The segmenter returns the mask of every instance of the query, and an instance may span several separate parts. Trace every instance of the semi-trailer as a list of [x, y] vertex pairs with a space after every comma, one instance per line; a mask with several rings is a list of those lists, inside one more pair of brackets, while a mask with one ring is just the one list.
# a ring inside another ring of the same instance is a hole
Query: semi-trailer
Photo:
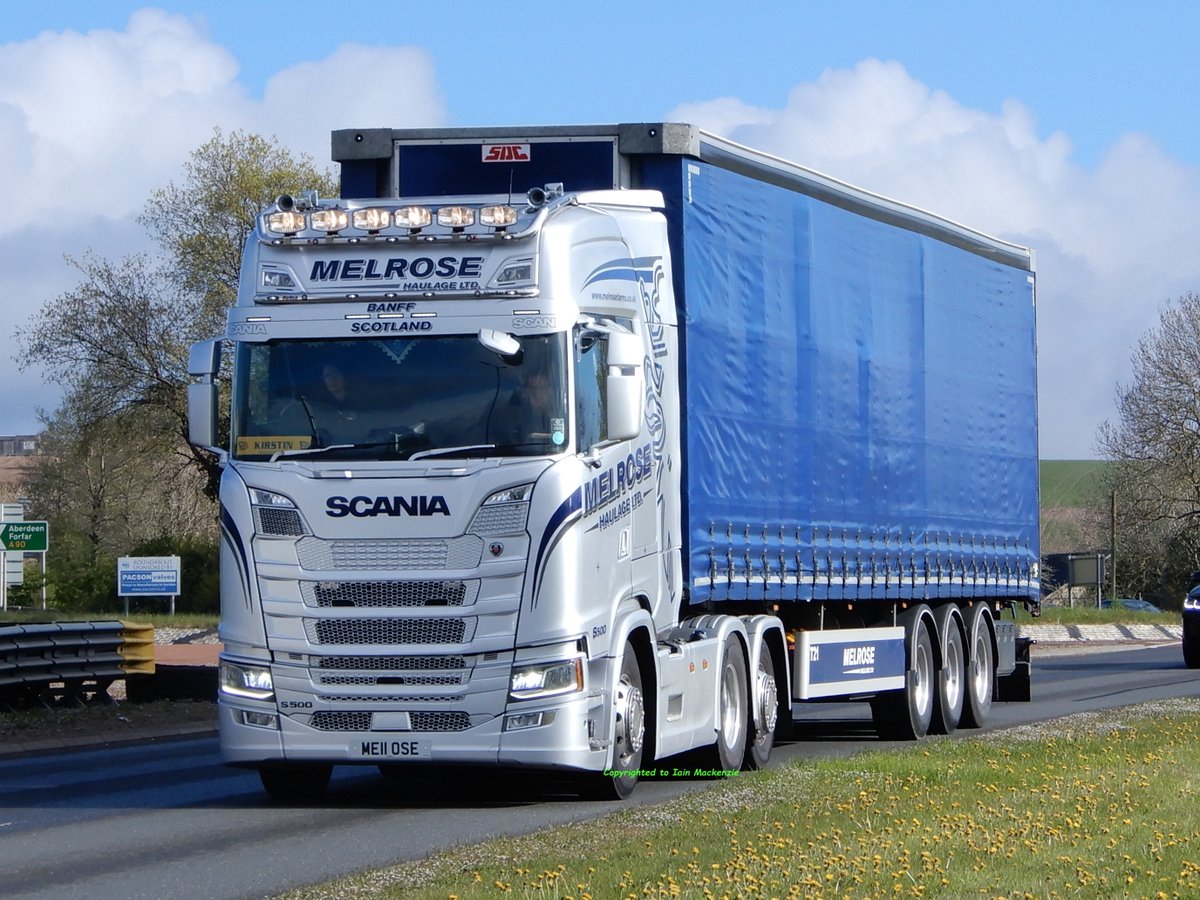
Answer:
[[[256, 219], [225, 334], [192, 347], [190, 440], [220, 455], [221, 596], [220, 739], [226, 762], [258, 769], [267, 792], [283, 800], [320, 795], [335, 764], [383, 767], [516, 766], [558, 770], [587, 794], [623, 798], [655, 760], [690, 750], [716, 771], [763, 766], [797, 702], [864, 700], [881, 737], [911, 739], [983, 724], [994, 699], [1029, 699], [1029, 644], [1015, 637], [1014, 610], [1039, 608], [1035, 289], [1033, 252], [682, 123], [574, 127], [338, 130], [331, 138], [343, 196], [285, 195]], [[230, 386], [220, 383], [223, 345], [232, 357]], [[217, 437], [221, 403], [229, 403], [229, 435]]]

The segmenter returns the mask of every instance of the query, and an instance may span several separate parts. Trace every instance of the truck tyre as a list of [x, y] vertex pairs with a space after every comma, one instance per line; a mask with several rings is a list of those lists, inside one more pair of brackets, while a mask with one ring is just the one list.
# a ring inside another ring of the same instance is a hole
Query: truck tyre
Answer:
[[953, 613], [954, 606], [947, 606], [937, 612], [938, 635], [942, 650], [942, 666], [936, 678], [936, 701], [933, 708], [930, 732], [936, 734], [953, 734], [960, 722], [965, 702], [966, 682], [966, 671], [964, 639], [958, 616]]
[[743, 763], [744, 768], [754, 770], [763, 768], [768, 763], [782, 715], [780, 709], [781, 702], [775, 672], [774, 658], [767, 640], [762, 640], [759, 648], [758, 661], [751, 686], [751, 707], [753, 714], [749, 724], [747, 743]]
[[263, 787], [270, 797], [279, 802], [293, 804], [317, 801], [325, 791], [331, 776], [332, 766], [321, 764], [289, 764], [263, 767], [258, 770]]
[[718, 680], [718, 707], [716, 711], [717, 731], [716, 741], [701, 756], [707, 756], [711, 767], [724, 771], [740, 771], [750, 731], [749, 700], [750, 695], [748, 669], [745, 652], [738, 637], [731, 634], [726, 638]]
[[627, 641], [622, 657], [620, 674], [613, 700], [613, 752], [607, 773], [586, 773], [581, 780], [580, 792], [584, 797], [601, 800], [621, 800], [631, 796], [638, 781], [637, 773], [642, 767], [643, 752], [645, 745], [645, 709], [642, 691], [642, 678], [636, 652], [632, 643]]
[[933, 646], [929, 631], [922, 617], [916, 616], [910, 621], [907, 632], [909, 666], [906, 675], [906, 686], [903, 690], [888, 692], [877, 696], [871, 703], [873, 721], [880, 738], [887, 740], [921, 740], [928, 733], [933, 714], [935, 695], [935, 674]]
[[966, 624], [967, 642], [967, 672], [966, 695], [961, 722], [962, 727], [978, 728], [983, 726], [990, 714], [995, 684], [996, 661], [992, 638], [991, 614], [986, 604], [977, 603], [968, 611]]

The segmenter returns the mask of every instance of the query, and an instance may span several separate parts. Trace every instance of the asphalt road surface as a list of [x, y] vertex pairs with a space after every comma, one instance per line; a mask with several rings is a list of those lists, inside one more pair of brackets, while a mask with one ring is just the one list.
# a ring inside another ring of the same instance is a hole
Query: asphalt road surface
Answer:
[[[220, 898], [261, 897], [370, 868], [421, 857], [441, 848], [598, 816], [617, 808], [611, 803], [582, 802], [552, 781], [492, 771], [439, 778], [422, 769], [409, 776], [386, 779], [375, 770], [339, 767], [321, 805], [283, 808], [267, 800], [254, 773], [222, 767], [215, 738], [208, 737], [113, 749], [90, 750], [0, 761], [0, 895], [10, 898]], [[1200, 672], [1184, 668], [1178, 643], [1052, 655], [1035, 647], [1034, 702], [994, 705], [989, 730], [1154, 700], [1200, 694]], [[797, 740], [775, 749], [772, 766], [789, 759], [849, 754], [865, 746], [881, 746], [871, 731], [867, 705], [804, 706]], [[650, 804], [708, 786], [709, 782], [667, 778], [640, 784], [631, 803]]]

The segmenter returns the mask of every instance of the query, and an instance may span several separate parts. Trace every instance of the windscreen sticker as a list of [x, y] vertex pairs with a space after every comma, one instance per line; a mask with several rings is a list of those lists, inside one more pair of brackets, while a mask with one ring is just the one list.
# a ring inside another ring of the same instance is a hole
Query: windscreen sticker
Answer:
[[271, 454], [282, 451], [292, 451], [310, 449], [313, 440], [311, 436], [250, 436], [238, 438], [236, 442], [236, 451], [239, 456]]

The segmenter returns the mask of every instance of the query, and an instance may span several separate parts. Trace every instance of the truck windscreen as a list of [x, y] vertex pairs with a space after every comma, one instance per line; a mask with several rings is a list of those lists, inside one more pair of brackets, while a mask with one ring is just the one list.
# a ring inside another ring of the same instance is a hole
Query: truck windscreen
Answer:
[[475, 335], [337, 340], [282, 340], [263, 343], [238, 343], [235, 358], [231, 430], [233, 455], [241, 459], [266, 459], [289, 456], [319, 459], [391, 459], [545, 455], [565, 452], [569, 434], [566, 386], [567, 339], [564, 334], [519, 337], [521, 351], [502, 357], [482, 345]]

